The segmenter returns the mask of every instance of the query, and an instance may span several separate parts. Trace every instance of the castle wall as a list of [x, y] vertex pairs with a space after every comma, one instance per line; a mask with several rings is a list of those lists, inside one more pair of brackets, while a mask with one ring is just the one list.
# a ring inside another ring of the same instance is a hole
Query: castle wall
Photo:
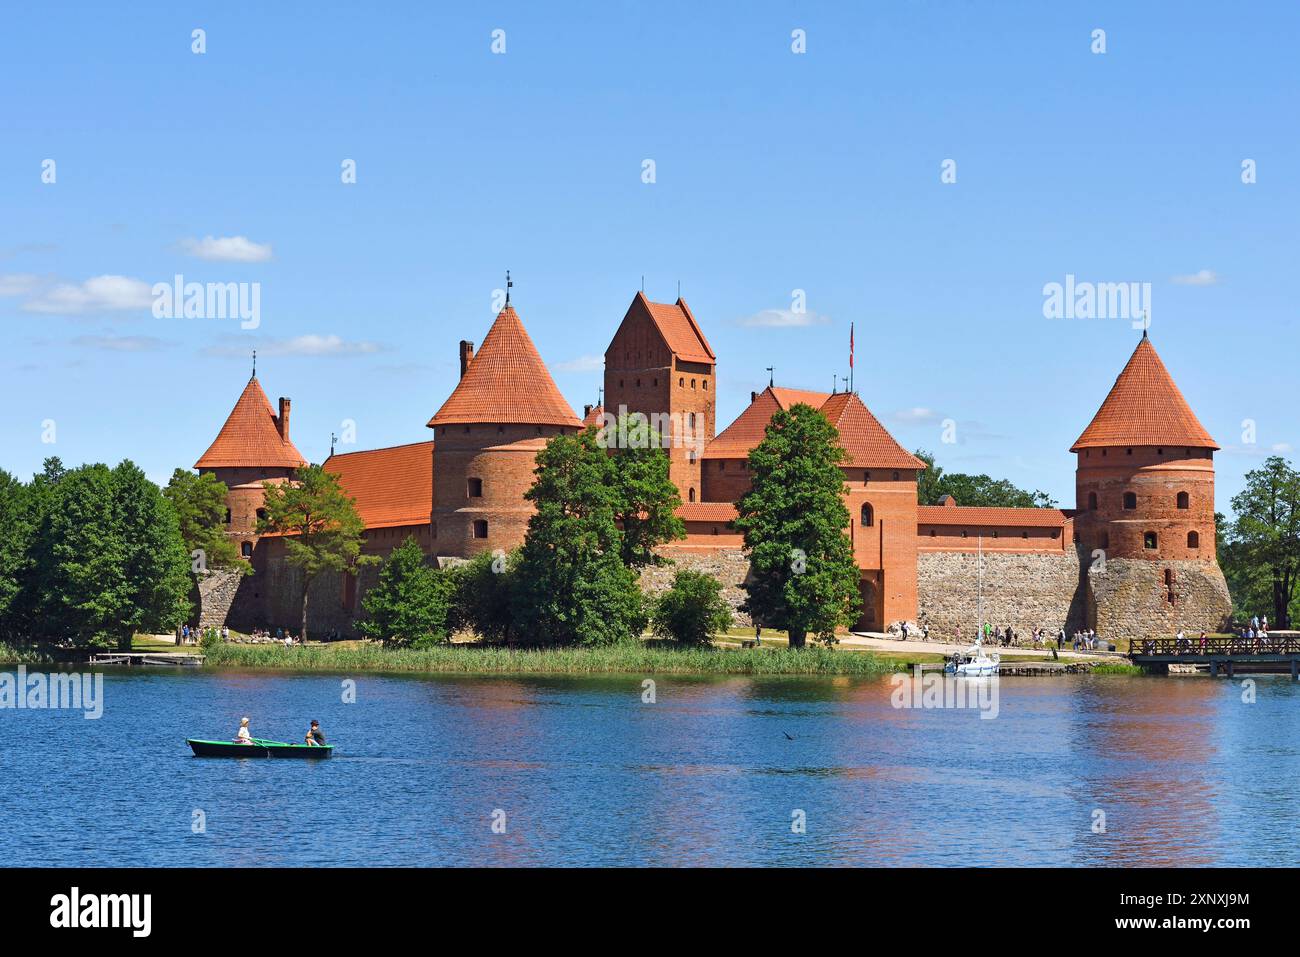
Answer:
[[1172, 637], [1181, 629], [1194, 638], [1202, 630], [1213, 632], [1226, 630], [1231, 617], [1231, 601], [1222, 571], [1216, 563], [1181, 560], [1154, 562], [1145, 560], [1108, 558], [1104, 563], [1092, 562], [1087, 573], [1088, 623], [1102, 636], [1115, 640], [1120, 650], [1128, 650], [1128, 639], [1155, 636]]
[[1081, 552], [1074, 550], [1052, 554], [984, 552], [982, 603], [976, 552], [922, 552], [918, 557], [918, 624], [930, 627], [930, 638], [953, 641], [959, 625], [963, 641], [974, 640], [982, 604], [983, 620], [1003, 629], [1009, 625], [1027, 641], [1033, 627], [1044, 628], [1053, 636], [1063, 626], [1068, 634], [1084, 626], [1087, 616], [1081, 580]]
[[665, 564], [648, 566], [641, 570], [640, 585], [650, 596], [658, 595], [670, 588], [676, 572], [680, 569], [694, 571], [717, 578], [722, 584], [722, 596], [733, 609], [733, 618], [737, 625], [748, 626], [752, 624], [749, 616], [738, 610], [747, 596], [742, 586], [749, 572], [748, 557], [741, 547], [727, 547], [708, 549], [677, 545], [668, 545], [656, 549], [657, 553], [669, 561]]

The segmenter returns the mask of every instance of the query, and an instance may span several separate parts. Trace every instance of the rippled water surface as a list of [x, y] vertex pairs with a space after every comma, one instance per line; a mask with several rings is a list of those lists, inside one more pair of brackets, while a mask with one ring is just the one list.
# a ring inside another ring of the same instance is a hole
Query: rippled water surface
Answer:
[[[1300, 778], [1300, 690], [1285, 677], [1257, 677], [1254, 703], [1245, 703], [1240, 679], [1085, 677], [1000, 679], [997, 719], [984, 720], [973, 710], [895, 709], [888, 679], [807, 678], [657, 679], [657, 703], [643, 704], [641, 677], [361, 677], [355, 704], [343, 704], [340, 676], [118, 671], [105, 674], [105, 715], [89, 721], [76, 712], [0, 710], [0, 855], [10, 865], [679, 865], [683, 864], [1298, 865], [1293, 795]], [[338, 753], [330, 762], [194, 759], [185, 737], [230, 738], [245, 713], [256, 736], [299, 741], [311, 717], [319, 719]], [[806, 816], [806, 834], [791, 831], [795, 811]], [[196, 809], [205, 816], [205, 833], [192, 832]], [[504, 812], [505, 834], [492, 831], [496, 811]], [[1102, 811], [1105, 833], [1093, 831]]]

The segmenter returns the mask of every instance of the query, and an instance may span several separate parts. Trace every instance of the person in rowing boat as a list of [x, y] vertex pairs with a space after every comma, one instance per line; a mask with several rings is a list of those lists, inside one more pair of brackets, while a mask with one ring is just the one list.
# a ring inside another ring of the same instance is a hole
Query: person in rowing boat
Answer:
[[310, 746], [322, 746], [326, 744], [326, 740], [320, 728], [318, 721], [312, 720], [305, 739], [305, 743]]
[[252, 744], [251, 734], [249, 728], [249, 718], [243, 717], [241, 721], [239, 730], [237, 734], [236, 743], [245, 744]]

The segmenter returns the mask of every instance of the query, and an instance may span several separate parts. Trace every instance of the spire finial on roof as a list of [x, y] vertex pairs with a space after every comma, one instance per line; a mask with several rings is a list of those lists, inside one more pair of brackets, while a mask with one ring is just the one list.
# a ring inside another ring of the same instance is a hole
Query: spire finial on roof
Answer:
[[251, 379], [256, 379], [256, 352], [255, 348], [252, 352], [252, 370]]
[[335, 445], [337, 437], [333, 432], [331, 432], [330, 441], [330, 456], [333, 457], [335, 450]]
[[506, 289], [505, 304], [508, 308], [510, 304], [510, 290], [512, 287], [512, 282], [510, 276], [510, 272], [507, 268], [506, 275]]
[[603, 386], [598, 388], [598, 399], [597, 406], [603, 406]]
[[765, 370], [769, 372], [769, 387], [774, 387], [774, 367], [766, 367]]

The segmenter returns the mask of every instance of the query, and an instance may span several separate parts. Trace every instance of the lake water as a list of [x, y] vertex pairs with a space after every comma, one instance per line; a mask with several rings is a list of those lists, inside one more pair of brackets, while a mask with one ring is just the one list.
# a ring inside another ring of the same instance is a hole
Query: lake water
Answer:
[[[1300, 690], [1284, 677], [1258, 676], [1254, 703], [1244, 703], [1241, 679], [1097, 677], [1000, 679], [998, 718], [982, 720], [976, 710], [894, 709], [888, 679], [809, 678], [657, 679], [656, 703], [643, 703], [640, 677], [360, 677], [354, 703], [344, 703], [340, 676], [204, 671], [109, 671], [102, 719], [86, 721], [79, 712], [0, 709], [0, 859], [8, 865], [1075, 865], [1298, 865], [1293, 793], [1300, 776]], [[195, 759], [185, 737], [232, 738], [242, 714], [251, 716], [254, 736], [297, 741], [316, 717], [338, 751], [329, 762]], [[504, 812], [504, 834], [492, 831], [495, 812]], [[194, 834], [195, 810], [202, 812], [206, 830]], [[791, 830], [801, 810], [807, 830]]]

